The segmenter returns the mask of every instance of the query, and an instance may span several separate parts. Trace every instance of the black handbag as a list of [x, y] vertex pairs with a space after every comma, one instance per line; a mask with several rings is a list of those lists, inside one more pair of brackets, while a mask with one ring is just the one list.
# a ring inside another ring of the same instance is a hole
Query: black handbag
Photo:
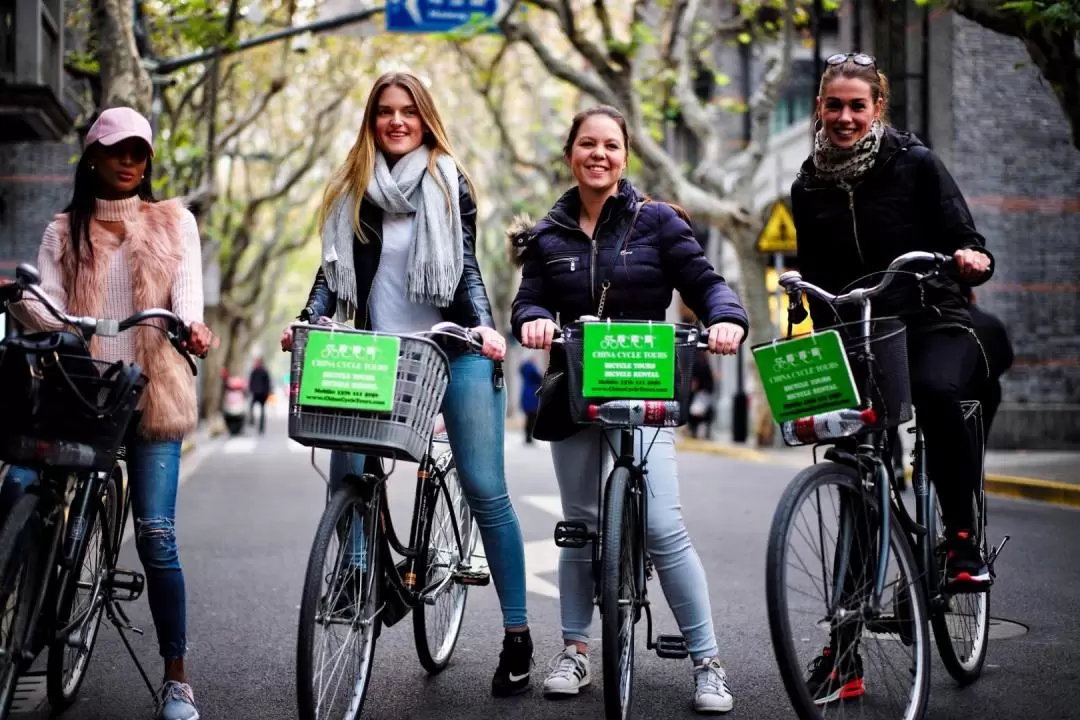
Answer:
[[[566, 370], [567, 362], [566, 353], [561, 345], [553, 343], [550, 355], [549, 364], [537, 393], [538, 405], [532, 436], [539, 440], [548, 442], [565, 440], [581, 431], [586, 425], [577, 423], [572, 419], [570, 409], [570, 389]], [[615, 255], [618, 259], [618, 249], [625, 245], [635, 225], [644, 202], [638, 202], [633, 217], [626, 230]], [[598, 315], [603, 312], [608, 285], [606, 282], [598, 306]]]

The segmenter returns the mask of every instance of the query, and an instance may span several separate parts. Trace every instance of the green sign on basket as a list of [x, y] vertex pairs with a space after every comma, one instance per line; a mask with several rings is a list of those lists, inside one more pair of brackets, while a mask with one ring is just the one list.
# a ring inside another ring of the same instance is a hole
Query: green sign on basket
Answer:
[[837, 330], [831, 330], [806, 336], [753, 347], [753, 354], [775, 422], [783, 422], [824, 412], [858, 407], [859, 396], [844, 348]]
[[400, 339], [395, 336], [318, 331], [311, 331], [308, 335], [304, 355], [298, 402], [303, 405], [377, 412], [390, 412], [393, 408], [400, 344]]
[[672, 399], [674, 395], [675, 365], [675, 328], [671, 324], [588, 323], [584, 325], [583, 358], [583, 397], [646, 399]]

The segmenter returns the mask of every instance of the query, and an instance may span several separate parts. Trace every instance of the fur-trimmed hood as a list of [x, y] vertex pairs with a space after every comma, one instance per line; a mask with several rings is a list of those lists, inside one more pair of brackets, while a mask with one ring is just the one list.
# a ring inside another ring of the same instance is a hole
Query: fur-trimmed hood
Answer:
[[508, 255], [512, 266], [519, 268], [524, 265], [524, 256], [529, 244], [533, 238], [536, 224], [528, 213], [522, 213], [513, 218], [505, 231]]

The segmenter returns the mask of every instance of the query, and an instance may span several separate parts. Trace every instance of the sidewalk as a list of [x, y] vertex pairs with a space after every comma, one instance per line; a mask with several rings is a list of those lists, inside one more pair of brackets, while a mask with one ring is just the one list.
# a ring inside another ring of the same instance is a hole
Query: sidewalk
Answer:
[[[1080, 507], [1080, 452], [1058, 451], [1013, 451], [991, 450], [986, 453], [986, 491], [991, 494], [1035, 500], [1073, 507]], [[677, 444], [680, 449], [708, 453], [745, 461], [784, 465], [794, 468], [804, 467], [813, 461], [812, 447], [755, 448], [748, 445], [736, 444], [723, 437], [708, 441], [686, 437], [680, 433]]]

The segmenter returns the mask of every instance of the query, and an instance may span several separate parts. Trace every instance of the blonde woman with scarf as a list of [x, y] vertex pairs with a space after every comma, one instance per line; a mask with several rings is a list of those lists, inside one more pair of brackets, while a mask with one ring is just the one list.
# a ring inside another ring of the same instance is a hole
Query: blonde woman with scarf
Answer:
[[[213, 336], [204, 323], [200, 240], [195, 219], [178, 199], [156, 202], [151, 189], [153, 145], [149, 121], [129, 107], [105, 109], [89, 130], [76, 171], [72, 202], [47, 228], [36, 260], [43, 290], [67, 312], [76, 315], [120, 319], [152, 306], [170, 309], [191, 327], [189, 351], [205, 356]], [[184, 359], [170, 348], [164, 334], [151, 329], [138, 328], [113, 338], [94, 338], [90, 350], [97, 360], [138, 362], [150, 380], [141, 402], [137, 442], [128, 446], [126, 462], [131, 484], [136, 547], [144, 569], [149, 603], [164, 664], [164, 680], [157, 697], [156, 720], [198, 720], [199, 716], [183, 663], [187, 649], [185, 584], [176, 541], [175, 522], [182, 438], [197, 426], [196, 383]], [[11, 306], [18, 319], [33, 330], [59, 330], [59, 323], [40, 304], [27, 300]], [[2, 506], [10, 508], [20, 493], [36, 479], [35, 471], [11, 467], [4, 485]]]
[[[443, 415], [465, 495], [477, 522], [501, 605], [505, 635], [491, 689], [495, 696], [509, 696], [529, 688], [533, 648], [526, 617], [524, 551], [521, 528], [508, 494], [504, 470], [505, 389], [494, 386], [494, 362], [504, 357], [505, 341], [495, 330], [489, 302], [475, 255], [476, 211], [472, 183], [458, 164], [432, 96], [415, 75], [404, 72], [390, 72], [379, 78], [370, 92], [358, 137], [345, 163], [326, 189], [322, 211], [323, 260], [300, 320], [311, 321], [330, 316], [341, 322], [354, 321], [357, 328], [396, 333], [422, 332], [445, 320], [479, 330], [484, 340], [482, 355], [466, 354], [451, 360], [451, 379], [443, 405]], [[331, 460], [331, 495], [348, 474], [362, 474], [364, 456], [334, 451]], [[282, 350], [291, 350], [292, 332], [286, 328], [281, 338]]]

